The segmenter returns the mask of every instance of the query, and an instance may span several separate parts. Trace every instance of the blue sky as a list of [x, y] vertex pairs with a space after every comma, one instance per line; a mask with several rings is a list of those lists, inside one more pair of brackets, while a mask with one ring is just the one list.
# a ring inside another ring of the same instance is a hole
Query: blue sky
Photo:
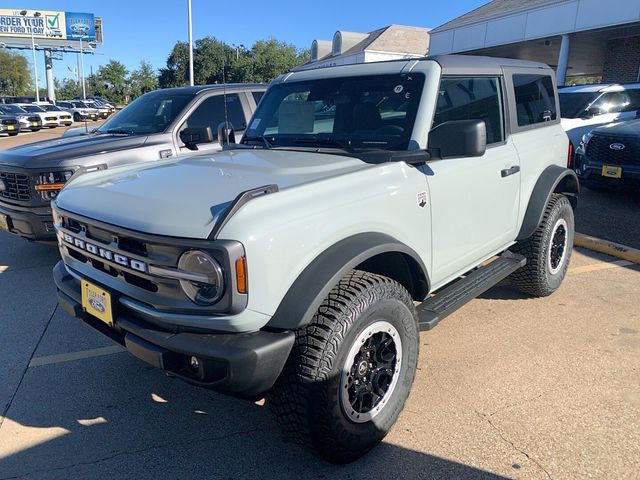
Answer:
[[[400, 2], [373, 0], [325, 0], [314, 2], [281, 0], [255, 1], [192, 0], [194, 40], [209, 35], [231, 44], [251, 46], [255, 40], [273, 37], [293, 44], [300, 48], [308, 48], [314, 38], [330, 40], [336, 30], [368, 32], [390, 24], [400, 24], [433, 28], [487, 2], [488, 0], [405, 0]], [[187, 0], [105, 0], [101, 1], [57, 0], [22, 0], [16, 3], [6, 4], [1, 8], [56, 10], [94, 13], [103, 18], [105, 44], [97, 49], [103, 55], [85, 56], [85, 73], [89, 75], [91, 67], [95, 70], [110, 59], [118, 59], [130, 70], [135, 69], [142, 59], [149, 61], [156, 69], [164, 66], [167, 57], [176, 40], [187, 40]], [[72, 77], [67, 67], [75, 68], [76, 54], [67, 54], [63, 60], [54, 62], [54, 71], [57, 78]], [[39, 78], [44, 78], [42, 53], [38, 53]], [[31, 61], [31, 55], [26, 51], [27, 58]]]

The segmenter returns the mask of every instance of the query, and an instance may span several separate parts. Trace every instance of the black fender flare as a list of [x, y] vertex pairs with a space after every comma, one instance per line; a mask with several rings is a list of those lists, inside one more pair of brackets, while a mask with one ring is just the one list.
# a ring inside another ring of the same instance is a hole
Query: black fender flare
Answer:
[[273, 316], [266, 327], [277, 329], [296, 329], [309, 323], [322, 302], [334, 287], [344, 275], [365, 261], [377, 255], [385, 253], [399, 253], [410, 257], [421, 270], [428, 291], [429, 280], [427, 270], [421, 258], [414, 250], [389, 235], [374, 232], [358, 234], [345, 238], [325, 250], [320, 254], [307, 266], [293, 283], [283, 298]]
[[531, 194], [520, 231], [516, 239], [518, 241], [528, 238], [533, 234], [542, 220], [545, 209], [553, 193], [562, 193], [568, 197], [574, 209], [577, 207], [577, 196], [579, 193], [579, 183], [577, 175], [573, 170], [555, 165], [546, 168], [542, 173], [538, 179]]

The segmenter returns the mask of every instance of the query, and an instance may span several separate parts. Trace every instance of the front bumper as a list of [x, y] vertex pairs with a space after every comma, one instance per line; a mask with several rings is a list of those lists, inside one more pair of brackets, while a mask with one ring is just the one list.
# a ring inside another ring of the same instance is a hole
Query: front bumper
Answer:
[[14, 134], [19, 132], [20, 128], [19, 124], [17, 125], [6, 125], [0, 124], [0, 133], [7, 133]]
[[[77, 279], [69, 273], [61, 260], [54, 268], [53, 275], [58, 291], [58, 303], [69, 314], [83, 321], [122, 345], [136, 357], [189, 383], [234, 395], [246, 397], [256, 397], [270, 389], [280, 374], [292, 348], [295, 336], [292, 331], [276, 332], [262, 330], [248, 333], [236, 333], [168, 331], [159, 328], [133, 315], [125, 309], [117, 308], [114, 312], [115, 326], [111, 327], [85, 312], [82, 308], [80, 286]], [[190, 361], [192, 357], [198, 358], [198, 367], [194, 368]]]
[[52, 215], [50, 207], [21, 207], [0, 203], [0, 213], [6, 216], [10, 233], [20, 236], [29, 240], [44, 241], [55, 241], [56, 238]]
[[20, 130], [23, 131], [37, 131], [41, 129], [42, 127], [42, 122], [40, 121], [36, 121], [32, 122], [27, 120], [20, 120]]
[[588, 185], [597, 185], [611, 187], [623, 187], [640, 185], [640, 165], [625, 164], [617, 163], [607, 163], [606, 165], [610, 167], [618, 167], [622, 169], [622, 173], [621, 178], [611, 178], [602, 175], [603, 163], [586, 155], [583, 149], [581, 148], [576, 151], [575, 158], [575, 170], [579, 180]]

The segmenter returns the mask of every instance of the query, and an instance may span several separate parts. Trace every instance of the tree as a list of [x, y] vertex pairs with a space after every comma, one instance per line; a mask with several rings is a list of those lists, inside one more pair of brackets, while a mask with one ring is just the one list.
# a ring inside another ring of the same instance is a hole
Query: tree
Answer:
[[160, 69], [159, 82], [159, 86], [163, 88], [181, 86], [189, 84], [188, 72], [189, 70], [189, 61], [188, 42], [177, 42], [168, 57], [165, 68]]
[[106, 65], [100, 66], [96, 74], [86, 77], [87, 89], [87, 94], [103, 96], [119, 104], [124, 103], [128, 94], [127, 90], [128, 84], [127, 80], [128, 72], [126, 68], [121, 62], [114, 60], [110, 60]]
[[4, 49], [0, 49], [0, 95], [18, 96], [29, 94], [33, 85], [30, 71], [28, 63], [25, 57], [18, 53], [10, 52]]
[[299, 52], [293, 45], [279, 41], [274, 38], [268, 38], [270, 39], [257, 41], [237, 65], [235, 70], [239, 73], [234, 76], [234, 81], [247, 81], [268, 83], [281, 74], [290, 70], [296, 66], [308, 61], [308, 51]]
[[56, 98], [60, 100], [71, 99], [76, 96], [81, 95], [81, 90], [78, 84], [74, 79], [66, 78], [61, 81], [57, 79], [54, 80], [55, 89], [56, 93]]
[[[221, 83], [223, 79], [229, 82], [268, 82], [277, 76], [308, 60], [308, 51], [299, 51], [292, 45], [277, 40], [273, 38], [258, 41], [248, 50], [243, 47], [234, 48], [223, 42], [212, 37], [205, 37], [196, 41], [194, 48], [194, 79], [196, 84], [204, 84]], [[160, 88], [188, 85], [188, 44], [184, 42], [177, 42], [167, 60], [166, 67], [160, 70], [159, 83]], [[225, 74], [223, 77], [223, 65]]]
[[158, 78], [152, 66], [149, 62], [142, 60], [138, 69], [132, 72], [128, 80], [129, 88], [129, 93], [132, 98], [135, 98], [141, 95], [156, 89], [158, 86]]

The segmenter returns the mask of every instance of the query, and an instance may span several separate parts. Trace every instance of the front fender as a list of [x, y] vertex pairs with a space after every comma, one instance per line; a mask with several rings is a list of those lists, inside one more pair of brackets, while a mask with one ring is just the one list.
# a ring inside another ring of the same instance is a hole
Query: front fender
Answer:
[[382, 233], [369, 232], [354, 235], [344, 239], [325, 250], [309, 264], [290, 287], [267, 326], [279, 329], [296, 329], [309, 323], [322, 302], [328, 295], [333, 288], [345, 274], [367, 260], [380, 254], [394, 252], [409, 256], [420, 268], [428, 284], [427, 270], [419, 255], [409, 247], [390, 236]]

